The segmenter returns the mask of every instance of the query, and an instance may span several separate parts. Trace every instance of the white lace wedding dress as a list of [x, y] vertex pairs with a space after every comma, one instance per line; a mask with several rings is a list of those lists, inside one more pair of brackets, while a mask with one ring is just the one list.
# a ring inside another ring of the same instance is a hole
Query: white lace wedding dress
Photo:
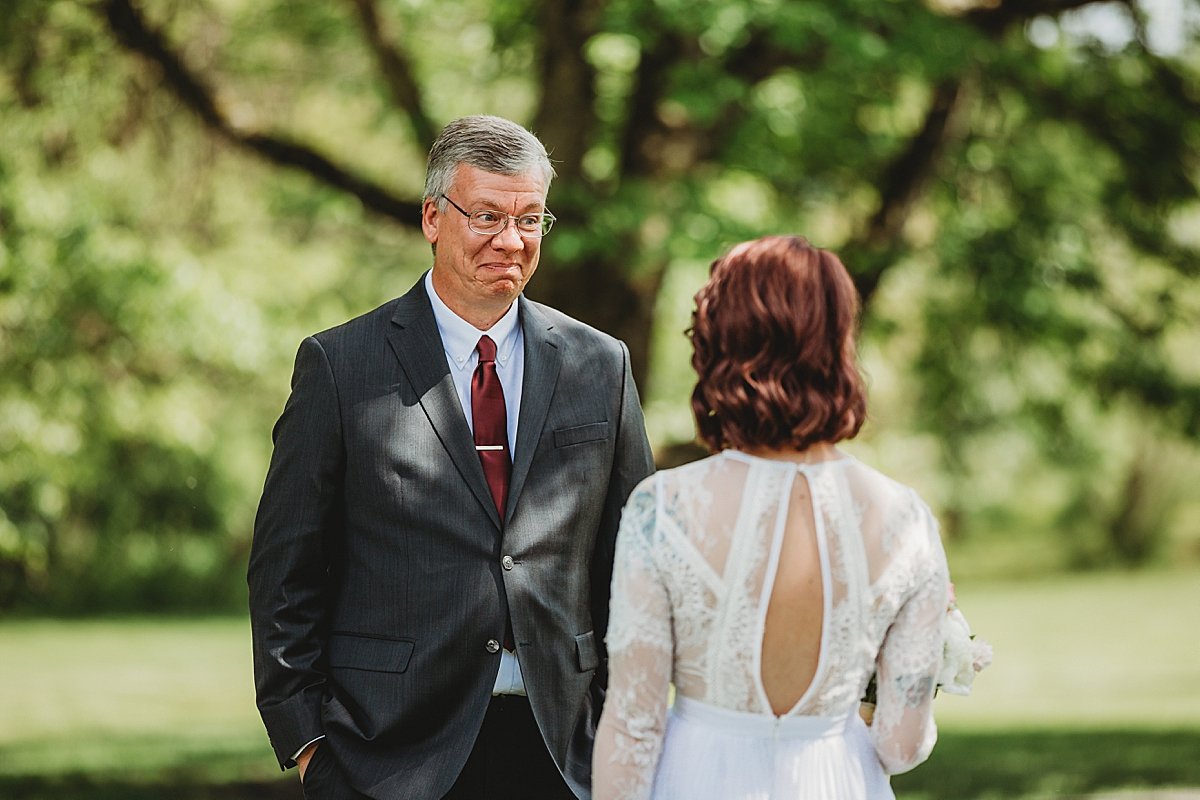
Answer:
[[[947, 608], [949, 576], [935, 520], [915, 492], [850, 457], [805, 465], [726, 450], [718, 455], [647, 478], [632, 494], [620, 524], [607, 640], [611, 674], [604, 715], [597, 733], [593, 775], [595, 800], [650, 798], [657, 800], [837, 800], [893, 798], [887, 775], [910, 769], [927, 758], [937, 737], [931, 705], [942, 651], [941, 620]], [[776, 715], [763, 684], [762, 644], [791, 503], [811, 508], [808, 529], [815, 533], [823, 596], [819, 651], [813, 678], [789, 712]], [[856, 712], [872, 672], [878, 672], [878, 701], [872, 726], [867, 727]], [[667, 709], [671, 683], [676, 687], [674, 705]]]

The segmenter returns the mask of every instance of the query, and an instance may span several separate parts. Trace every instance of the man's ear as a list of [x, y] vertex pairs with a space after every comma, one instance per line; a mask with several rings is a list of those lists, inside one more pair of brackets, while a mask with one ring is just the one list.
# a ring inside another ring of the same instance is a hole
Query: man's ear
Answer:
[[439, 227], [441, 219], [441, 215], [438, 210], [436, 204], [432, 199], [427, 198], [423, 201], [422, 210], [421, 224], [424, 236], [431, 245], [436, 245], [438, 239]]

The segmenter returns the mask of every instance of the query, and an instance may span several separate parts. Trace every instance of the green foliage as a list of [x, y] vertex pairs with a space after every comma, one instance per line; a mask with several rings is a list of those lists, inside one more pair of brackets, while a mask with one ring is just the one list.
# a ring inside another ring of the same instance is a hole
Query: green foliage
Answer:
[[[1136, 37], [1119, 49], [1063, 34], [1057, 4], [1048, 3], [1035, 24], [1057, 36], [1031, 36], [1039, 2], [986, 4], [962, 14], [936, 2], [761, 0], [454, 3], [396, 0], [361, 3], [131, 0], [166, 56], [114, 22], [124, 0], [9, 0], [0, 19], [0, 565], [0, 605], [72, 611], [240, 604], [242, 563], [269, 449], [267, 430], [282, 404], [296, 341], [400, 293], [429, 261], [415, 222], [426, 146], [419, 133], [464, 113], [493, 112], [528, 123], [549, 142], [560, 173], [549, 202], [559, 219], [530, 292], [627, 340], [631, 347], [655, 443], [663, 452], [691, 438], [686, 324], [707, 264], [732, 242], [766, 233], [799, 232], [841, 254], [867, 296], [863, 350], [872, 379], [872, 422], [857, 446], [868, 460], [916, 485], [934, 504], [954, 549], [1027, 542], [1025, 560], [1062, 568], [1198, 557], [1189, 486], [1200, 476], [1200, 370], [1194, 357], [1200, 313], [1200, 67], [1193, 30], [1179, 53], [1161, 54]], [[323, 156], [343, 180], [312, 167]], [[377, 39], [359, 9], [374, 8]]]
[[[282, 406], [291, 352], [303, 335], [384, 300], [391, 292], [374, 284], [393, 259], [380, 257], [396, 237], [388, 232], [343, 247], [340, 228], [359, 224], [362, 212], [338, 193], [314, 191], [286, 173], [276, 180], [204, 139], [167, 99], [146, 94], [138, 71], [111, 74], [112, 48], [96, 30], [97, 18], [72, 3], [37, 6], [56, 25], [44, 28], [27, 44], [54, 57], [28, 74], [28, 86], [0, 89], [0, 114], [5, 117], [0, 172], [0, 483], [0, 604], [76, 613], [108, 609], [184, 609], [241, 606], [244, 593], [243, 570], [254, 504], [268, 454], [270, 421]], [[371, 267], [346, 277], [339, 262], [369, 252]], [[101, 63], [109, 80], [95, 81]]]
[[[6, 454], [0, 467], [5, 535], [0, 540], [0, 591], [6, 603], [39, 599], [63, 610], [85, 610], [98, 604], [137, 608], [206, 603], [229, 592], [226, 575], [238, 547], [229, 518], [238, 508], [235, 486], [237, 447], [221, 462], [221, 437], [238, 431], [233, 395], [220, 403], [217, 392], [235, 392], [249, 380], [264, 354], [259, 312], [185, 257], [159, 262], [116, 211], [111, 217], [100, 209], [105, 180], [92, 185], [75, 180], [69, 193], [50, 171], [27, 173], [7, 160], [0, 198], [6, 233], [0, 277], [0, 325], [4, 331], [0, 391], [0, 446]], [[92, 168], [103, 171], [104, 154], [93, 154]]]
[[[975, 102], [979, 121], [961, 142], [957, 168], [931, 192], [930, 201], [943, 208], [927, 251], [936, 265], [921, 316], [927, 335], [916, 363], [921, 379], [922, 424], [940, 439], [945, 464], [955, 473], [972, 472], [966, 453], [1004, 431], [1010, 444], [1024, 438], [1034, 446], [1021, 468], [1062, 474], [1075, 486], [1061, 493], [1057, 525], [1068, 530], [1107, 529], [1111, 534], [1110, 553], [1134, 564], [1162, 553], [1170, 528], [1134, 524], [1172, 493], [1141, 493], [1137, 487], [1171, 480], [1162, 469], [1133, 482], [1096, 463], [1101, 458], [1140, 472], [1135, 441], [1197, 436], [1197, 376], [1178, 343], [1195, 342], [1197, 253], [1180, 248], [1168, 225], [1167, 208], [1196, 198], [1194, 157], [1186, 144], [1200, 134], [1187, 97], [1133, 78], [1164, 68], [1146, 53], [1107, 54], [1092, 50], [1036, 52], [1006, 42]], [[1138, 433], [1121, 439], [1108, 434], [1145, 411]], [[953, 503], [969, 518], [977, 515], [968, 489]], [[1158, 147], [1143, 137], [1154, 130]]]

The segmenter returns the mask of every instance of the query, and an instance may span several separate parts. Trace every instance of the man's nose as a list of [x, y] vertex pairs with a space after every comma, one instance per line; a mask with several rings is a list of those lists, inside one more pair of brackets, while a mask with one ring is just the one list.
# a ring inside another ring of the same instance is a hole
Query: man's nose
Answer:
[[525, 243], [517, 228], [517, 219], [510, 217], [506, 220], [504, 228], [492, 236], [492, 245], [498, 249], [511, 252], [523, 249]]

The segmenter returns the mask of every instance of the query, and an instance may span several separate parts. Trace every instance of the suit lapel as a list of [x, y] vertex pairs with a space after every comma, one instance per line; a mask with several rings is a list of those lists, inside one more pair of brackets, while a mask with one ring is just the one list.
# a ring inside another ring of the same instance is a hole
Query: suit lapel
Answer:
[[545, 424], [551, 400], [553, 396], [563, 356], [563, 341], [553, 330], [553, 324], [531, 303], [520, 296], [520, 318], [524, 339], [524, 373], [518, 424], [517, 443], [506, 512], [506, 521], [510, 519], [517, 505]]
[[[473, 439], [455, 389], [441, 340], [422, 278], [397, 304], [388, 333], [389, 342], [436, 434], [466, 483], [498, 528], [500, 521], [477, 454], [474, 449]], [[524, 425], [524, 407], [521, 413], [521, 424]]]

